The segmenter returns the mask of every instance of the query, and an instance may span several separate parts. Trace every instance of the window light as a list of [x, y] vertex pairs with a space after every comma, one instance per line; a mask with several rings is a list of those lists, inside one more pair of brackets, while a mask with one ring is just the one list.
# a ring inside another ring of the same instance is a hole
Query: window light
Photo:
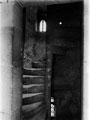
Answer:
[[55, 117], [55, 111], [56, 113], [55, 108], [54, 99], [55, 98], [51, 97], [51, 117]]
[[41, 20], [39, 26], [39, 32], [46, 32], [46, 26], [47, 28], [46, 21], [45, 20]]
[[62, 22], [60, 20], [59, 25], [62, 25]]

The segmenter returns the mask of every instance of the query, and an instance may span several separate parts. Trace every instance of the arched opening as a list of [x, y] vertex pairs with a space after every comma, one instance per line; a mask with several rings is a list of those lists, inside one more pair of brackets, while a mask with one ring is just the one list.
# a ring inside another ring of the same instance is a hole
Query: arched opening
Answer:
[[45, 20], [41, 20], [39, 24], [39, 32], [46, 32], [47, 28], [47, 25]]

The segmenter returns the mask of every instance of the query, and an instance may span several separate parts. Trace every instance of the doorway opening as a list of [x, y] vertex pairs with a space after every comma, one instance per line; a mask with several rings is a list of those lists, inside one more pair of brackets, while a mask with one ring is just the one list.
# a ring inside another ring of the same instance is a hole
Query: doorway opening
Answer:
[[[49, 119], [54, 120], [82, 120], [82, 90], [83, 78], [82, 80], [83, 62], [83, 3], [81, 2], [73, 2], [73, 3], [52, 4], [52, 5], [48, 4], [48, 5], [39, 5], [30, 6], [26, 7], [26, 32], [24, 54], [25, 52], [24, 63], [24, 90], [23, 110], [24, 108], [23, 113], [24, 119], [30, 118], [30, 114], [32, 116], [32, 120], [36, 119], [37, 115], [39, 120], [41, 119], [40, 115], [42, 115], [45, 120]], [[54, 102], [49, 102], [51, 101], [51, 97], [53, 98]], [[48, 79], [43, 79], [46, 77]], [[30, 85], [33, 84], [33, 87]], [[51, 116], [51, 112], [53, 113]], [[47, 70], [47, 75], [46, 73]], [[51, 110], [52, 107], [52, 112]]]

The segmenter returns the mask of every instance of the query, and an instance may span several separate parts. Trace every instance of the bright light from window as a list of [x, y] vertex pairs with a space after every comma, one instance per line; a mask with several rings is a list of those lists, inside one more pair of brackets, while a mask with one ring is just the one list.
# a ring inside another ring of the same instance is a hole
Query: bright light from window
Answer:
[[52, 96], [51, 98], [51, 102], [54, 102], [54, 98]]
[[54, 117], [55, 115], [55, 107], [52, 103], [51, 105], [51, 117]]
[[45, 20], [41, 20], [39, 26], [39, 32], [46, 32], [46, 21]]
[[55, 110], [54, 99], [55, 98], [51, 97], [51, 117], [55, 117]]
[[59, 24], [62, 25], [62, 22], [60, 20]]

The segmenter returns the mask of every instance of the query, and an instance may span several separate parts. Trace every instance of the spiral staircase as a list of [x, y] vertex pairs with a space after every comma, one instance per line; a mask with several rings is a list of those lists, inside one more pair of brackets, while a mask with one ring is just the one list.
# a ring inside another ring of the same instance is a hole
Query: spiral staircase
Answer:
[[32, 64], [32, 68], [24, 68], [23, 71], [23, 83], [22, 94], [23, 92], [22, 97], [22, 116], [23, 116], [22, 120], [45, 120], [46, 118], [46, 108], [45, 93], [45, 86], [46, 70], [46, 62], [44, 61], [42, 62], [33, 62]]

